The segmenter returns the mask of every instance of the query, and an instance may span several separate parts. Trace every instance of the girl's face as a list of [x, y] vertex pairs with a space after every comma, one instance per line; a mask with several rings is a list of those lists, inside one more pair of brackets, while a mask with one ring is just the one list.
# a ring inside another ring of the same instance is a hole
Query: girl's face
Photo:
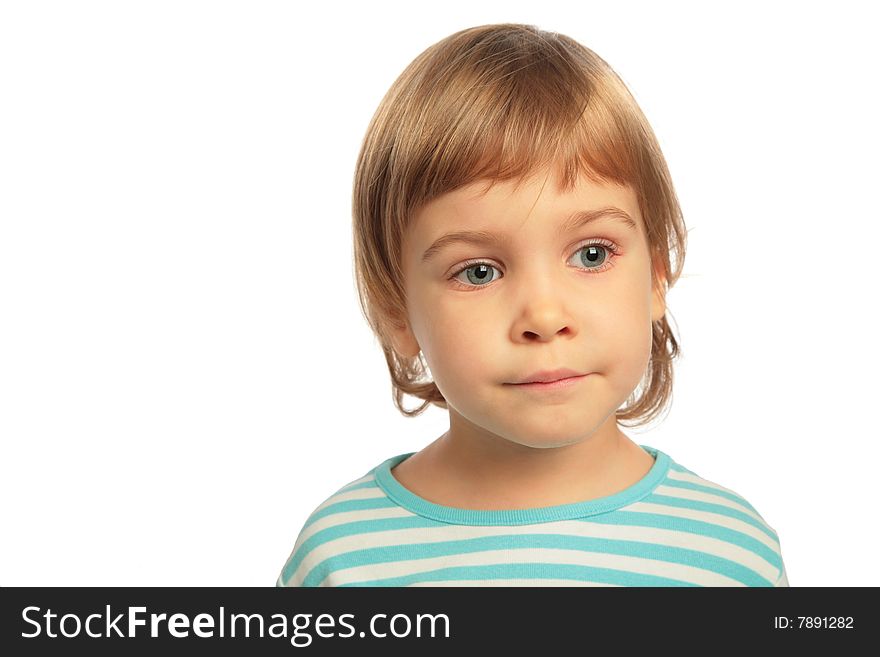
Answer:
[[[616, 430], [615, 412], [637, 387], [649, 362], [652, 340], [651, 322], [660, 319], [665, 311], [663, 292], [652, 290], [651, 265], [644, 224], [632, 188], [597, 184], [583, 177], [571, 193], [559, 194], [552, 175], [535, 176], [515, 191], [513, 181], [498, 183], [488, 192], [485, 180], [456, 190], [428, 203], [414, 218], [402, 245], [408, 318], [394, 336], [399, 354], [412, 357], [422, 351], [436, 385], [447, 400], [452, 428], [498, 437], [529, 447], [556, 447], [580, 442], [598, 430]], [[585, 375], [557, 388], [518, 385], [535, 372], [566, 368]], [[586, 216], [599, 217], [587, 223], [576, 219]]]

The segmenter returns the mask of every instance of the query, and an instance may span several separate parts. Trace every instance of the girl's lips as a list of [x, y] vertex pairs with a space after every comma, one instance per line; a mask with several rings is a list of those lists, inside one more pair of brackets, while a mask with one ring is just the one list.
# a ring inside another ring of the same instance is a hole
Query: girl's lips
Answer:
[[550, 383], [565, 378], [582, 376], [584, 374], [579, 371], [568, 368], [559, 368], [551, 370], [542, 370], [523, 377], [511, 383], [517, 384], [536, 383]]
[[560, 390], [570, 388], [574, 386], [580, 381], [588, 376], [588, 374], [569, 377], [546, 383], [537, 382], [531, 383], [511, 384], [518, 388], [533, 391], [543, 391]]

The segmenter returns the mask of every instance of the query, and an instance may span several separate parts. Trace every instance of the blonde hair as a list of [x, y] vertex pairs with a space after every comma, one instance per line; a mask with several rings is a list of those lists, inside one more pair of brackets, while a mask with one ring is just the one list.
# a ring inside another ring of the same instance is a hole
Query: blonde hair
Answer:
[[[406, 416], [419, 415], [430, 403], [446, 409], [446, 401], [433, 381], [425, 380], [428, 368], [422, 353], [406, 359], [395, 351], [389, 330], [407, 316], [400, 246], [409, 222], [420, 207], [441, 195], [478, 180], [522, 180], [547, 167], [558, 167], [562, 192], [572, 189], [581, 173], [596, 181], [632, 185], [646, 226], [655, 290], [664, 283], [674, 285], [682, 270], [686, 246], [686, 230], [665, 160], [652, 129], [624, 83], [603, 59], [570, 37], [528, 25], [505, 23], [479, 26], [456, 32], [426, 49], [407, 66], [382, 99], [368, 127], [356, 164], [352, 204], [355, 277], [361, 309], [383, 350], [392, 380], [394, 405]], [[652, 352], [646, 374], [617, 416], [618, 423], [648, 424], [672, 400], [673, 362], [680, 349], [665, 316], [652, 324]], [[404, 393], [424, 401], [419, 407], [408, 411], [402, 405]]]

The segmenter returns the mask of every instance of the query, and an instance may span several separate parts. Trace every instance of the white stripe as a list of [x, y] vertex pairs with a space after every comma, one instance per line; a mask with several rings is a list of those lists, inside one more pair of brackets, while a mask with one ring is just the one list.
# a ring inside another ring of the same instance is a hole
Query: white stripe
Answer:
[[340, 488], [340, 492], [344, 491], [349, 488], [375, 479], [375, 472], [370, 472], [359, 478], [348, 483]]
[[312, 515], [326, 507], [341, 501], [353, 499], [362, 499], [366, 497], [380, 497], [385, 495], [378, 487], [368, 487], [353, 489], [349, 489], [349, 486], [373, 479], [372, 475], [356, 481], [340, 489], [314, 509]]
[[765, 524], [762, 518], [749, 508], [727, 498], [722, 496], [704, 492], [687, 489], [683, 489], [664, 485], [660, 485], [652, 492], [655, 494], [715, 504], [727, 507], [741, 512], [748, 515], [763, 525]]
[[637, 502], [626, 507], [627, 511], [655, 514], [690, 519], [705, 522], [731, 529], [747, 535], [759, 541], [775, 552], [779, 551], [779, 544], [764, 532], [750, 524], [744, 521], [721, 514], [708, 511], [669, 506], [661, 503]]
[[297, 540], [297, 546], [316, 533], [328, 528], [354, 522], [404, 517], [415, 517], [413, 513], [401, 507], [395, 507], [364, 509], [330, 514], [317, 520], [303, 530]]
[[745, 498], [734, 490], [722, 486], [716, 483], [695, 475], [689, 473], [670, 470], [667, 477], [675, 480], [697, 484], [723, 492], [727, 493], [746, 502]]

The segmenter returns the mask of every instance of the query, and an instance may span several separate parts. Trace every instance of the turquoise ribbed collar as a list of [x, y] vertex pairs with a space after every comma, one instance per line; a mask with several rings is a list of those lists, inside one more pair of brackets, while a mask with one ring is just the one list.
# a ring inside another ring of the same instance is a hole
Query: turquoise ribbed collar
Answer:
[[401, 506], [421, 516], [452, 524], [473, 525], [522, 525], [580, 518], [609, 512], [635, 502], [651, 493], [666, 477], [670, 464], [670, 457], [658, 449], [643, 445], [641, 447], [655, 458], [654, 465], [643, 478], [628, 488], [613, 495], [586, 501], [552, 506], [510, 510], [472, 510], [445, 506], [433, 503], [413, 493], [401, 485], [391, 473], [391, 469], [416, 452], [401, 454], [390, 458], [374, 469], [376, 484], [393, 500]]

